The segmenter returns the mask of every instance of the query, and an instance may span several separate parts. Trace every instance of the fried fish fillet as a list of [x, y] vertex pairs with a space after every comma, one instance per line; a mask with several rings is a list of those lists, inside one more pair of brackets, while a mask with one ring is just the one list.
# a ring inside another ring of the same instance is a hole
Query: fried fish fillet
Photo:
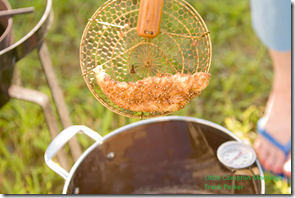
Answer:
[[115, 104], [122, 108], [133, 111], [148, 112], [173, 112], [182, 109], [192, 99], [200, 95], [201, 91], [205, 89], [209, 83], [209, 79], [211, 74], [202, 72], [197, 72], [192, 75], [180, 73], [173, 74], [164, 74], [158, 73], [157, 76], [145, 78], [136, 82], [121, 82], [114, 80], [99, 66], [94, 70], [97, 82], [104, 94]]

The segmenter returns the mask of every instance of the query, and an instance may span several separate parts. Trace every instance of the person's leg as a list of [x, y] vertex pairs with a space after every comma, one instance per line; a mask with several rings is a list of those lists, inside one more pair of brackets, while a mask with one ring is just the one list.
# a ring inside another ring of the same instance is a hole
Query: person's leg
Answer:
[[[265, 112], [266, 123], [264, 127], [265, 131], [270, 135], [278, 142], [285, 145], [289, 142], [291, 135], [291, 51], [291, 2], [288, 0], [250, 0], [251, 4], [251, 9], [252, 25], [255, 32], [260, 40], [269, 50], [273, 62], [274, 74], [274, 79], [272, 85], [272, 90], [268, 100]], [[254, 147], [261, 162], [265, 169], [270, 170], [276, 173], [280, 173], [284, 172], [288, 176], [290, 172], [287, 170], [291, 163], [286, 163], [285, 153], [261, 135], [260, 134], [255, 142]]]
[[[270, 49], [270, 54], [273, 62], [274, 74], [274, 78], [272, 86], [272, 91], [268, 101], [264, 117], [267, 119], [265, 130], [276, 140], [285, 146], [288, 143], [291, 137], [291, 52], [278, 52]], [[260, 161], [266, 170], [270, 170], [275, 173], [280, 173], [284, 172], [288, 175], [287, 166], [283, 166], [286, 160], [283, 152], [262, 136], [260, 134], [254, 144], [254, 148], [256, 151]]]

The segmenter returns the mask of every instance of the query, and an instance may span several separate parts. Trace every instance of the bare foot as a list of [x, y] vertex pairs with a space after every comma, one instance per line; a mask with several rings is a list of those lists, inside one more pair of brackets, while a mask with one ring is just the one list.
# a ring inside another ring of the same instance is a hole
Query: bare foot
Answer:
[[[277, 92], [273, 92], [273, 96], [268, 106], [267, 114], [265, 115], [266, 121], [264, 129], [276, 140], [283, 145], [287, 145], [291, 137], [291, 101], [288, 96], [287, 98], [285, 93], [281, 93]], [[282, 173], [283, 169], [283, 165], [286, 160], [286, 157], [283, 151], [282, 151], [275, 146], [265, 138], [262, 136], [260, 134], [254, 144], [254, 148], [258, 156], [261, 163], [266, 170], [270, 170], [275, 173], [278, 174]]]
[[[267, 104], [265, 113], [264, 118], [266, 118], [266, 122], [264, 128], [275, 140], [283, 145], [287, 145], [291, 137], [291, 52], [285, 53], [277, 52], [270, 50], [270, 52], [273, 62], [275, 72], [272, 91]], [[277, 174], [284, 173], [284, 164], [286, 161], [286, 157], [284, 152], [270, 142], [265, 138], [263, 136], [259, 135], [254, 144], [254, 148], [258, 156], [261, 163], [266, 170], [269, 170]]]

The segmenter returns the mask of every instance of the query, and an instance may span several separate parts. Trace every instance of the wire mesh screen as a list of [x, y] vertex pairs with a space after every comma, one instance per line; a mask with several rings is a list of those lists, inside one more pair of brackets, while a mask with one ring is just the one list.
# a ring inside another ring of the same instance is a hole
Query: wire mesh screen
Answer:
[[140, 0], [111, 0], [102, 5], [89, 20], [82, 37], [80, 52], [80, 58], [82, 73], [89, 88], [96, 98], [104, 105], [117, 113], [130, 117], [153, 117], [170, 113], [172, 112], [143, 112], [131, 111], [120, 107], [112, 102], [102, 91], [95, 79], [95, 74], [92, 70], [98, 66], [103, 68], [108, 75], [113, 79], [120, 82], [136, 82], [145, 78], [156, 76], [159, 73], [165, 73], [174, 74], [178, 73], [193, 74], [196, 72], [208, 72], [211, 64], [211, 45], [209, 33], [205, 24], [200, 16], [189, 4], [182, 0], [165, 0], [163, 10], [160, 30], [160, 34], [156, 37], [151, 39], [138, 36], [136, 31]]

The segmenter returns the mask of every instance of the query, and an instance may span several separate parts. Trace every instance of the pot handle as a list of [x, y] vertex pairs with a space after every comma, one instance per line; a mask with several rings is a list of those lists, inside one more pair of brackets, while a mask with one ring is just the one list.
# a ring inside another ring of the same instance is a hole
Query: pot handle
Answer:
[[50, 168], [66, 180], [69, 174], [68, 172], [54, 162], [52, 159], [61, 148], [73, 137], [76, 133], [81, 132], [85, 134], [91, 138], [96, 141], [101, 141], [102, 137], [96, 132], [83, 125], [75, 125], [69, 127], [65, 129], [57, 135], [51, 143], [50, 143], [45, 152], [45, 162], [49, 168]]

